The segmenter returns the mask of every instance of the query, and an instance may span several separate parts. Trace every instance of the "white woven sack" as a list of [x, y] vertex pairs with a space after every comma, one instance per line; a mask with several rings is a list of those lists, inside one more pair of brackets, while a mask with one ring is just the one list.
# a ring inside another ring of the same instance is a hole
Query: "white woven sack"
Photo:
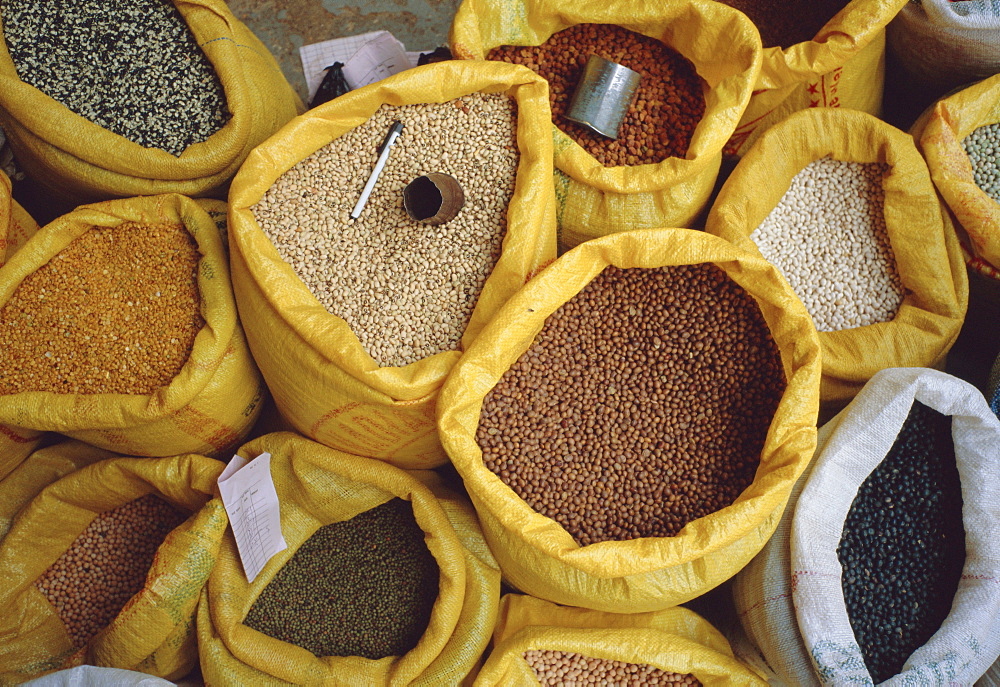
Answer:
[[[733, 579], [732, 596], [738, 621], [737, 627], [728, 638], [736, 657], [763, 673], [773, 687], [814, 687], [820, 684], [799, 632], [791, 591], [790, 537], [795, 506], [812, 470], [812, 462], [794, 485], [785, 510], [774, 533], [762, 550]], [[816, 455], [820, 452], [842, 417], [841, 413], [818, 430]]]
[[908, 2], [887, 27], [887, 44], [891, 52], [897, 56], [904, 69], [917, 80], [934, 87], [941, 92], [1000, 72], [1000, 0], [970, 0], [952, 3], [948, 0], [922, 0], [918, 3]]
[[975, 387], [942, 372], [923, 368], [894, 368], [878, 372], [842, 413], [838, 425], [816, 458], [811, 475], [795, 508], [791, 541], [792, 594], [800, 632], [820, 679], [827, 684], [873, 684], [848, 620], [841, 584], [841, 568], [836, 552], [846, 517], [861, 484], [889, 451], [915, 400], [952, 418], [952, 433], [962, 492], [966, 561], [951, 609], [938, 631], [906, 660], [901, 672], [881, 684], [888, 686], [970, 684], [983, 675], [1000, 654], [1000, 494], [1000, 421], [990, 410], [983, 396]]

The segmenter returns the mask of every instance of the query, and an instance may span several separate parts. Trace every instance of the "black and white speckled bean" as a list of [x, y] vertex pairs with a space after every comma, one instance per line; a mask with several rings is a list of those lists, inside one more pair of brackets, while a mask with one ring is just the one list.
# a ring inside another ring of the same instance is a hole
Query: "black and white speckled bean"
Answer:
[[0, 0], [4, 37], [20, 78], [89, 120], [147, 148], [159, 148], [179, 156], [191, 143], [202, 142], [221, 128], [230, 118], [221, 82], [173, 2], [166, 0], [132, 0], [128, 2], [97, 0]]

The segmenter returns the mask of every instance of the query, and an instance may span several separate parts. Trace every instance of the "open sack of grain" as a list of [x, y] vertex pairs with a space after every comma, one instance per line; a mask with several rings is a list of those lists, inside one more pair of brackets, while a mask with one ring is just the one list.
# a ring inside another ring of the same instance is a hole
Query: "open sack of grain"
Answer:
[[828, 682], [870, 681], [893, 685], [921, 681], [969, 684], [980, 677], [1000, 654], [1000, 589], [995, 582], [1000, 572], [1000, 481], [997, 470], [1000, 424], [975, 387], [931, 369], [894, 369], [879, 373], [838, 418], [826, 444], [820, 447], [812, 473], [795, 508], [789, 561], [794, 608], [803, 643], [818, 675]]
[[85, 0], [40, 3], [31, 0], [3, 0], [0, 13], [5, 49], [0, 49], [0, 120], [20, 166], [55, 196], [75, 204], [103, 199], [175, 192], [191, 196], [222, 194], [248, 153], [304, 107], [265, 46], [232, 13], [223, 0], [132, 0], [124, 4]]
[[683, 228], [622, 232], [577, 246], [529, 282], [490, 322], [448, 378], [439, 406], [441, 439], [466, 486], [507, 582], [526, 593], [558, 603], [614, 612], [661, 610], [696, 597], [732, 576], [756, 554], [777, 523], [791, 487], [811, 457], [814, 446], [820, 364], [817, 336], [801, 303], [770, 264], [718, 238]]
[[494, 646], [475, 682], [476, 686], [532, 687], [565, 685], [573, 681], [586, 684], [671, 685], [739, 685], [761, 687], [767, 683], [734, 657], [727, 641], [710, 623], [692, 611], [679, 607], [649, 613], [621, 614], [560, 606], [528, 596], [508, 594], [501, 600], [499, 616], [493, 638]]
[[[188, 455], [164, 458], [111, 458], [82, 467], [45, 488], [23, 507], [0, 544], [0, 575], [6, 582], [0, 590], [0, 681], [12, 685], [49, 671], [86, 664], [135, 670], [175, 680], [184, 676], [198, 663], [194, 623], [201, 588], [208, 579], [229, 521], [221, 502], [211, 496], [224, 464], [204, 456]], [[79, 445], [66, 447], [63, 457], [80, 465], [93, 455]]]
[[1000, 596], [994, 582], [999, 568], [997, 470], [1000, 424], [974, 386], [933, 369], [903, 368], [879, 371], [849, 405], [819, 431], [816, 459], [796, 486], [779, 526], [766, 546], [734, 580], [733, 595], [739, 618], [749, 640], [736, 654], [765, 672], [776, 684], [805, 685], [859, 683], [897, 685], [919, 683], [973, 684], [1000, 652], [1000, 624], [996, 621]]
[[1000, 141], [1000, 103], [1000, 74], [986, 79], [943, 98], [926, 111], [911, 128], [911, 132], [927, 162], [934, 184], [962, 231], [962, 243], [970, 269], [988, 279], [1000, 280]]
[[764, 134], [744, 157], [724, 185], [710, 213], [705, 230], [763, 256], [777, 266], [806, 307], [815, 324], [823, 350], [821, 401], [838, 411], [878, 370], [891, 367], [940, 365], [960, 332], [968, 304], [968, 281], [957, 235], [947, 212], [936, 196], [927, 167], [909, 136], [868, 114], [847, 110], [815, 109], [796, 113]]
[[[562, 244], [570, 247], [592, 238], [635, 228], [691, 225], [706, 207], [720, 168], [723, 149], [748, 103], [760, 69], [761, 56], [758, 35], [746, 17], [718, 3], [696, 0], [663, 3], [652, 0], [639, 0], [628, 3], [580, 3], [573, 0], [465, 0], [457, 9], [450, 35], [451, 50], [458, 58], [508, 61], [529, 66], [547, 79], [551, 86], [552, 134], [555, 144], [555, 179]], [[602, 136], [564, 118], [590, 53], [623, 65], [641, 75], [637, 92], [621, 126], [617, 141]]]
[[224, 234], [226, 204], [213, 200], [196, 200], [172, 194], [110, 201], [81, 207], [43, 227], [0, 270], [0, 326], [6, 331], [0, 351], [0, 423], [25, 430], [59, 432], [94, 445], [128, 455], [224, 454], [245, 437], [259, 413], [265, 389], [240, 328], [229, 273]]
[[496, 617], [500, 582], [499, 570], [487, 548], [472, 509], [431, 471], [404, 471], [380, 461], [348, 455], [288, 432], [263, 436], [240, 448], [240, 456], [253, 460], [265, 452], [272, 454], [271, 473], [280, 503], [281, 533], [289, 547], [271, 558], [251, 583], [247, 580], [232, 533], [227, 537], [199, 608], [198, 633], [203, 675], [207, 685], [261, 684], [458, 685], [469, 675], [485, 648]]
[[[525, 68], [495, 63], [450, 61], [411, 69], [317, 107], [294, 121], [252, 154], [234, 182], [230, 210], [233, 278], [240, 312], [254, 354], [283, 417], [301, 434], [348, 453], [383, 459], [405, 468], [427, 468], [447, 462], [434, 425], [437, 396], [444, 379], [484, 324], [535, 271], [556, 255], [548, 101], [545, 81]], [[431, 225], [415, 220], [404, 211], [402, 193], [409, 183], [431, 172], [446, 172], [461, 186], [465, 201], [457, 215], [442, 224]], [[356, 219], [350, 217], [379, 155], [379, 147], [396, 120], [403, 125], [372, 194]]]
[[887, 29], [888, 48], [898, 61], [902, 69], [902, 75], [924, 91], [939, 94], [972, 81], [992, 76], [1000, 70], [1000, 7], [994, 2], [980, 1], [916, 0], [905, 3]]
[[[0, 171], [0, 268], [38, 229], [38, 224], [12, 196], [12, 184], [8, 176]], [[0, 424], [0, 480], [37, 447], [44, 433], [23, 428], [15, 428]]]
[[810, 108], [847, 108], [878, 116], [881, 112], [885, 67], [886, 27], [908, 0], [820, 0], [798, 3], [779, 3], [768, 0], [720, 0], [725, 4], [741, 10], [751, 19], [759, 30], [763, 46], [762, 67], [751, 98], [726, 150], [743, 156], [768, 128], [781, 122], [794, 112]]

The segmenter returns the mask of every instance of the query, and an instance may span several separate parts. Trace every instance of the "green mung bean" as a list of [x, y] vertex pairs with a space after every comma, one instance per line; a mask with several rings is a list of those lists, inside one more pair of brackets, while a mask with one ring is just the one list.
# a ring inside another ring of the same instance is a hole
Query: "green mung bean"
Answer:
[[266, 587], [252, 606], [244, 622], [248, 626], [272, 637], [304, 648], [319, 656], [360, 656], [371, 659], [403, 655], [414, 647], [426, 630], [439, 587], [439, 566], [424, 542], [424, 532], [416, 522], [410, 502], [395, 498], [345, 521], [324, 525], [308, 538]]

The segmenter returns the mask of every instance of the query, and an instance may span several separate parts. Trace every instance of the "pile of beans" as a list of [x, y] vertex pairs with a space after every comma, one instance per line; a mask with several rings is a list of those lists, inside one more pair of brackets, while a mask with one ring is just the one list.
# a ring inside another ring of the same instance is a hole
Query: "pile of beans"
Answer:
[[[261, 228], [315, 297], [331, 313], [346, 320], [366, 351], [381, 366], [402, 366], [443, 351], [457, 350], [482, 288], [500, 256], [507, 227], [506, 210], [513, 194], [519, 155], [516, 142], [516, 103], [505, 94], [472, 94], [444, 103], [381, 107], [369, 120], [327, 145], [283, 174], [252, 209]], [[454, 220], [433, 227], [410, 219], [402, 207], [402, 189], [412, 180], [434, 170], [454, 176], [464, 189], [465, 205]], [[359, 219], [348, 218], [375, 164], [379, 146], [395, 119], [405, 125]]]
[[172, 0], [130, 0], [126, 2], [108, 2], [104, 0], [0, 0], [4, 38], [20, 78], [81, 116], [144, 147], [158, 148], [179, 156], [189, 144], [203, 142], [230, 119], [222, 84]]
[[825, 24], [848, 4], [848, 0], [799, 0], [791, 2], [775, 2], [771, 0], [718, 0], [742, 12], [758, 27], [764, 47], [776, 47], [787, 48], [799, 43], [812, 40]]
[[681, 674], [664, 671], [649, 665], [628, 663], [615, 660], [590, 658], [578, 653], [548, 650], [528, 650], [522, 655], [544, 687], [558, 687], [570, 685], [614, 685], [622, 687], [664, 685], [699, 687], [702, 683], [691, 674]]
[[246, 625], [276, 639], [303, 647], [317, 656], [359, 656], [372, 659], [403, 655], [415, 646], [426, 630], [440, 586], [438, 565], [425, 543], [425, 534], [416, 522], [410, 502], [395, 497], [386, 503], [347, 520], [322, 526], [298, 549], [257, 598], [244, 620]]
[[549, 317], [535, 340], [484, 399], [477, 436], [485, 465], [536, 511], [559, 522], [580, 545], [652, 536], [673, 537], [690, 521], [730, 505], [753, 480], [767, 432], [786, 384], [779, 352], [754, 298], [712, 263], [651, 269], [609, 267]]
[[898, 674], [907, 658], [937, 631], [948, 614], [959, 583], [965, 559], [965, 544], [960, 477], [956, 465], [950, 418], [916, 401], [890, 452], [862, 484], [849, 511], [837, 551], [842, 567], [842, 585], [849, 619], [866, 664], [876, 684]]
[[[553, 122], [605, 166], [635, 165], [657, 163], [671, 157], [685, 158], [694, 131], [705, 113], [704, 85], [692, 63], [678, 52], [660, 41], [615, 25], [603, 24], [579, 24], [556, 33], [539, 46], [500, 46], [490, 51], [487, 58], [526, 66], [544, 77], [549, 83]], [[606, 138], [564, 118], [587, 60], [592, 53], [639, 72], [641, 79], [635, 98], [620, 128], [618, 139]]]
[[199, 255], [193, 239], [182, 225], [124, 223], [114, 227], [92, 227], [20, 283], [0, 313], [0, 394], [39, 391], [86, 394], [112, 393], [147, 394], [170, 383], [188, 359], [196, 335], [205, 324], [199, 309], [197, 274]]
[[763, 255], [779, 269], [811, 315], [818, 332], [838, 331], [893, 320], [906, 294], [898, 273], [883, 214], [884, 194], [881, 181], [890, 168], [882, 163], [862, 163], [838, 161], [828, 156], [811, 163], [793, 177], [788, 190], [777, 205], [750, 236]]
[[964, 139], [962, 145], [970, 160], [972, 166], [975, 183], [995, 201], [1000, 202], [1000, 167], [997, 162], [1000, 157], [1000, 124], [991, 124], [977, 128]]
[[142, 589], [157, 550], [169, 533], [183, 523], [189, 516], [155, 495], [149, 494], [116, 508], [100, 513], [34, 584], [55, 608], [76, 648], [84, 646], [115, 618], [128, 601]]

